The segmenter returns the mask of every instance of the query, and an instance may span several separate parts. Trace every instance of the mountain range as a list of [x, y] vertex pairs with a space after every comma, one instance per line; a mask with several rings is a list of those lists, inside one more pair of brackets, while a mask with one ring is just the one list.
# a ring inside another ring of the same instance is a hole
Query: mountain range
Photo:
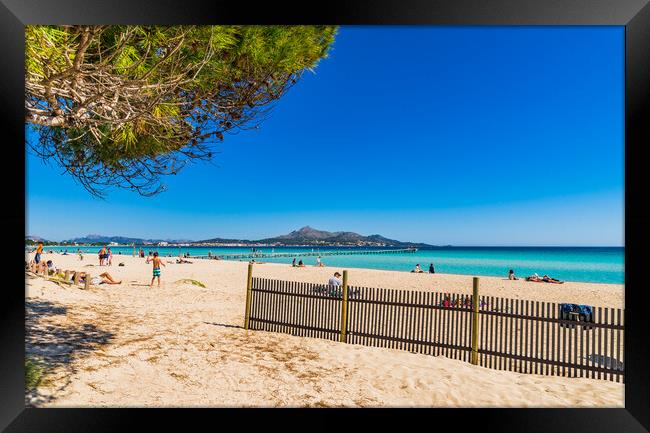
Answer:
[[61, 243], [94, 244], [107, 244], [114, 242], [123, 245], [129, 245], [134, 244], [138, 245], [157, 244], [164, 242], [171, 244], [188, 244], [200, 246], [251, 245], [288, 246], [362, 246], [395, 247], [405, 248], [409, 247], [424, 248], [433, 246], [428, 244], [407, 242], [386, 238], [378, 234], [364, 236], [357, 233], [344, 231], [332, 232], [314, 229], [308, 225], [284, 235], [256, 240], [215, 238], [197, 241], [185, 239], [147, 239], [119, 236], [108, 236], [92, 234], [63, 241]]
[[387, 238], [377, 234], [365, 236], [352, 232], [330, 232], [315, 229], [309, 226], [305, 226], [288, 234], [275, 237], [262, 239], [254, 241], [216, 238], [194, 242], [194, 244], [212, 245], [223, 244], [260, 244], [278, 246], [375, 246], [398, 247], [415, 247], [420, 248], [433, 247], [431, 245], [420, 243], [405, 242]]
[[117, 236], [107, 236], [94, 234], [90, 234], [85, 236], [63, 241], [66, 243], [98, 243], [107, 244], [113, 242], [120, 244], [130, 245], [134, 243], [140, 245], [145, 244], [156, 244], [162, 242], [166, 242], [172, 244], [187, 243], [191, 243], [194, 241], [180, 239], [176, 240], [170, 239], [147, 239]]

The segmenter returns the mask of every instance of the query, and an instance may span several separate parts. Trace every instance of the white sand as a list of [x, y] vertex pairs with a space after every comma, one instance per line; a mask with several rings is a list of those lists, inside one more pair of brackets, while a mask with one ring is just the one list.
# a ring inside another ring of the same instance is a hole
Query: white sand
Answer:
[[[53, 369], [45, 382], [27, 398], [30, 404], [46, 407], [283, 406], [425, 406], [454, 407], [623, 407], [624, 384], [601, 380], [549, 377], [493, 370], [450, 359], [267, 332], [242, 330], [247, 263], [193, 259], [193, 264], [169, 264], [162, 271], [163, 287], [148, 288], [152, 268], [139, 258], [115, 255], [112, 267], [99, 267], [95, 256], [85, 256], [83, 263], [74, 255], [45, 254], [60, 268], [84, 270], [94, 275], [108, 270], [114, 278], [123, 280], [122, 285], [102, 285], [86, 291], [76, 288], [63, 288], [39, 278], [27, 280], [28, 326], [28, 352], [42, 355]], [[481, 277], [481, 294], [554, 302], [571, 302], [619, 308], [623, 306], [623, 285], [575, 283], [556, 285]], [[472, 276], [438, 274], [434, 275], [360, 269], [349, 269], [350, 283], [370, 287], [471, 293]], [[256, 264], [255, 276], [310, 282], [324, 282], [337, 268], [292, 268], [285, 264]], [[207, 287], [173, 283], [185, 277], [203, 282]]]

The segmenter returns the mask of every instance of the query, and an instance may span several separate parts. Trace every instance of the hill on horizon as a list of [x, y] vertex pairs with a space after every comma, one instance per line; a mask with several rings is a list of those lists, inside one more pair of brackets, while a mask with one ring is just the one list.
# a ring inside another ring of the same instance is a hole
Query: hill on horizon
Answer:
[[315, 229], [309, 226], [305, 226], [288, 234], [252, 241], [215, 238], [194, 242], [195, 243], [255, 243], [294, 246], [303, 245], [367, 246], [413, 247], [432, 247], [432, 245], [421, 243], [404, 242], [392, 239], [386, 238], [378, 234], [374, 234], [369, 236], [364, 236], [354, 232], [348, 232], [344, 231], [332, 232]]
[[422, 243], [405, 242], [387, 238], [378, 234], [366, 236], [353, 232], [345, 231], [330, 232], [313, 228], [309, 226], [305, 226], [288, 234], [256, 240], [216, 238], [194, 241], [186, 239], [148, 239], [120, 236], [108, 236], [97, 234], [93, 234], [61, 241], [63, 243], [78, 243], [83, 244], [96, 243], [103, 243], [107, 244], [113, 242], [124, 245], [134, 244], [138, 245], [157, 244], [161, 242], [167, 242], [171, 244], [238, 244], [245, 245], [266, 244], [278, 246], [362, 246], [395, 247], [405, 248], [410, 247], [422, 248], [433, 247], [433, 245]]
[[118, 236], [107, 236], [96, 234], [89, 234], [85, 236], [62, 241], [70, 243], [74, 242], [79, 243], [108, 243], [115, 242], [121, 244], [153, 244], [161, 242], [176, 243], [190, 243], [194, 241], [190, 240], [186, 240], [178, 239], [180, 240], [166, 239], [148, 239]]

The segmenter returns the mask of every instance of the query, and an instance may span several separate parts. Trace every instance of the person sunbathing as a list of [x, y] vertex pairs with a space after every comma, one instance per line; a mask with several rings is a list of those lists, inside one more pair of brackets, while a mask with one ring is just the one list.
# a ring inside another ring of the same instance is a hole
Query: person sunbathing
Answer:
[[[117, 282], [108, 272], [104, 272], [98, 276], [91, 278], [90, 282], [92, 285], [107, 284], [121, 284], [121, 280]], [[87, 277], [87, 273], [83, 272], [79, 272], [79, 281], [85, 283]], [[73, 282], [75, 274], [73, 274], [72, 278]]]
[[542, 281], [544, 282], [557, 284], [561, 284], [564, 282], [557, 279], [545, 275], [542, 277]]
[[544, 277], [540, 277], [535, 273], [534, 275], [526, 278], [526, 281], [537, 282], [541, 282], [559, 284], [563, 284], [563, 281], [550, 277], [547, 275], [542, 276]]
[[194, 263], [188, 260], [182, 259], [184, 258], [180, 258], [176, 260], [176, 263], [181, 264], [186, 263], [191, 264]]

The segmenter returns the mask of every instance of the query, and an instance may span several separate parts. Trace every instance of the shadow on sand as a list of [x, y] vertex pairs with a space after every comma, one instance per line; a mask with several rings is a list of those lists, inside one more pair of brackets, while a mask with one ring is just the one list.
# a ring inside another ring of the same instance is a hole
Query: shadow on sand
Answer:
[[[98, 348], [110, 342], [115, 335], [98, 328], [93, 324], [62, 324], [47, 320], [59, 316], [66, 316], [67, 308], [47, 301], [27, 299], [25, 304], [26, 312], [25, 353], [28, 358], [36, 360], [45, 367], [46, 374], [61, 367], [67, 372], [66, 377], [77, 372], [72, 362], [75, 359], [86, 356]], [[26, 392], [26, 404], [30, 406], [36, 406], [53, 400], [55, 397], [42, 395], [37, 389]], [[68, 380], [64, 379], [64, 383], [56, 383], [57, 392], [64, 390], [68, 384]]]
[[205, 324], [222, 327], [229, 328], [245, 329], [244, 328], [244, 327], [239, 325], [235, 325], [227, 324], [212, 322], [204, 322]]

